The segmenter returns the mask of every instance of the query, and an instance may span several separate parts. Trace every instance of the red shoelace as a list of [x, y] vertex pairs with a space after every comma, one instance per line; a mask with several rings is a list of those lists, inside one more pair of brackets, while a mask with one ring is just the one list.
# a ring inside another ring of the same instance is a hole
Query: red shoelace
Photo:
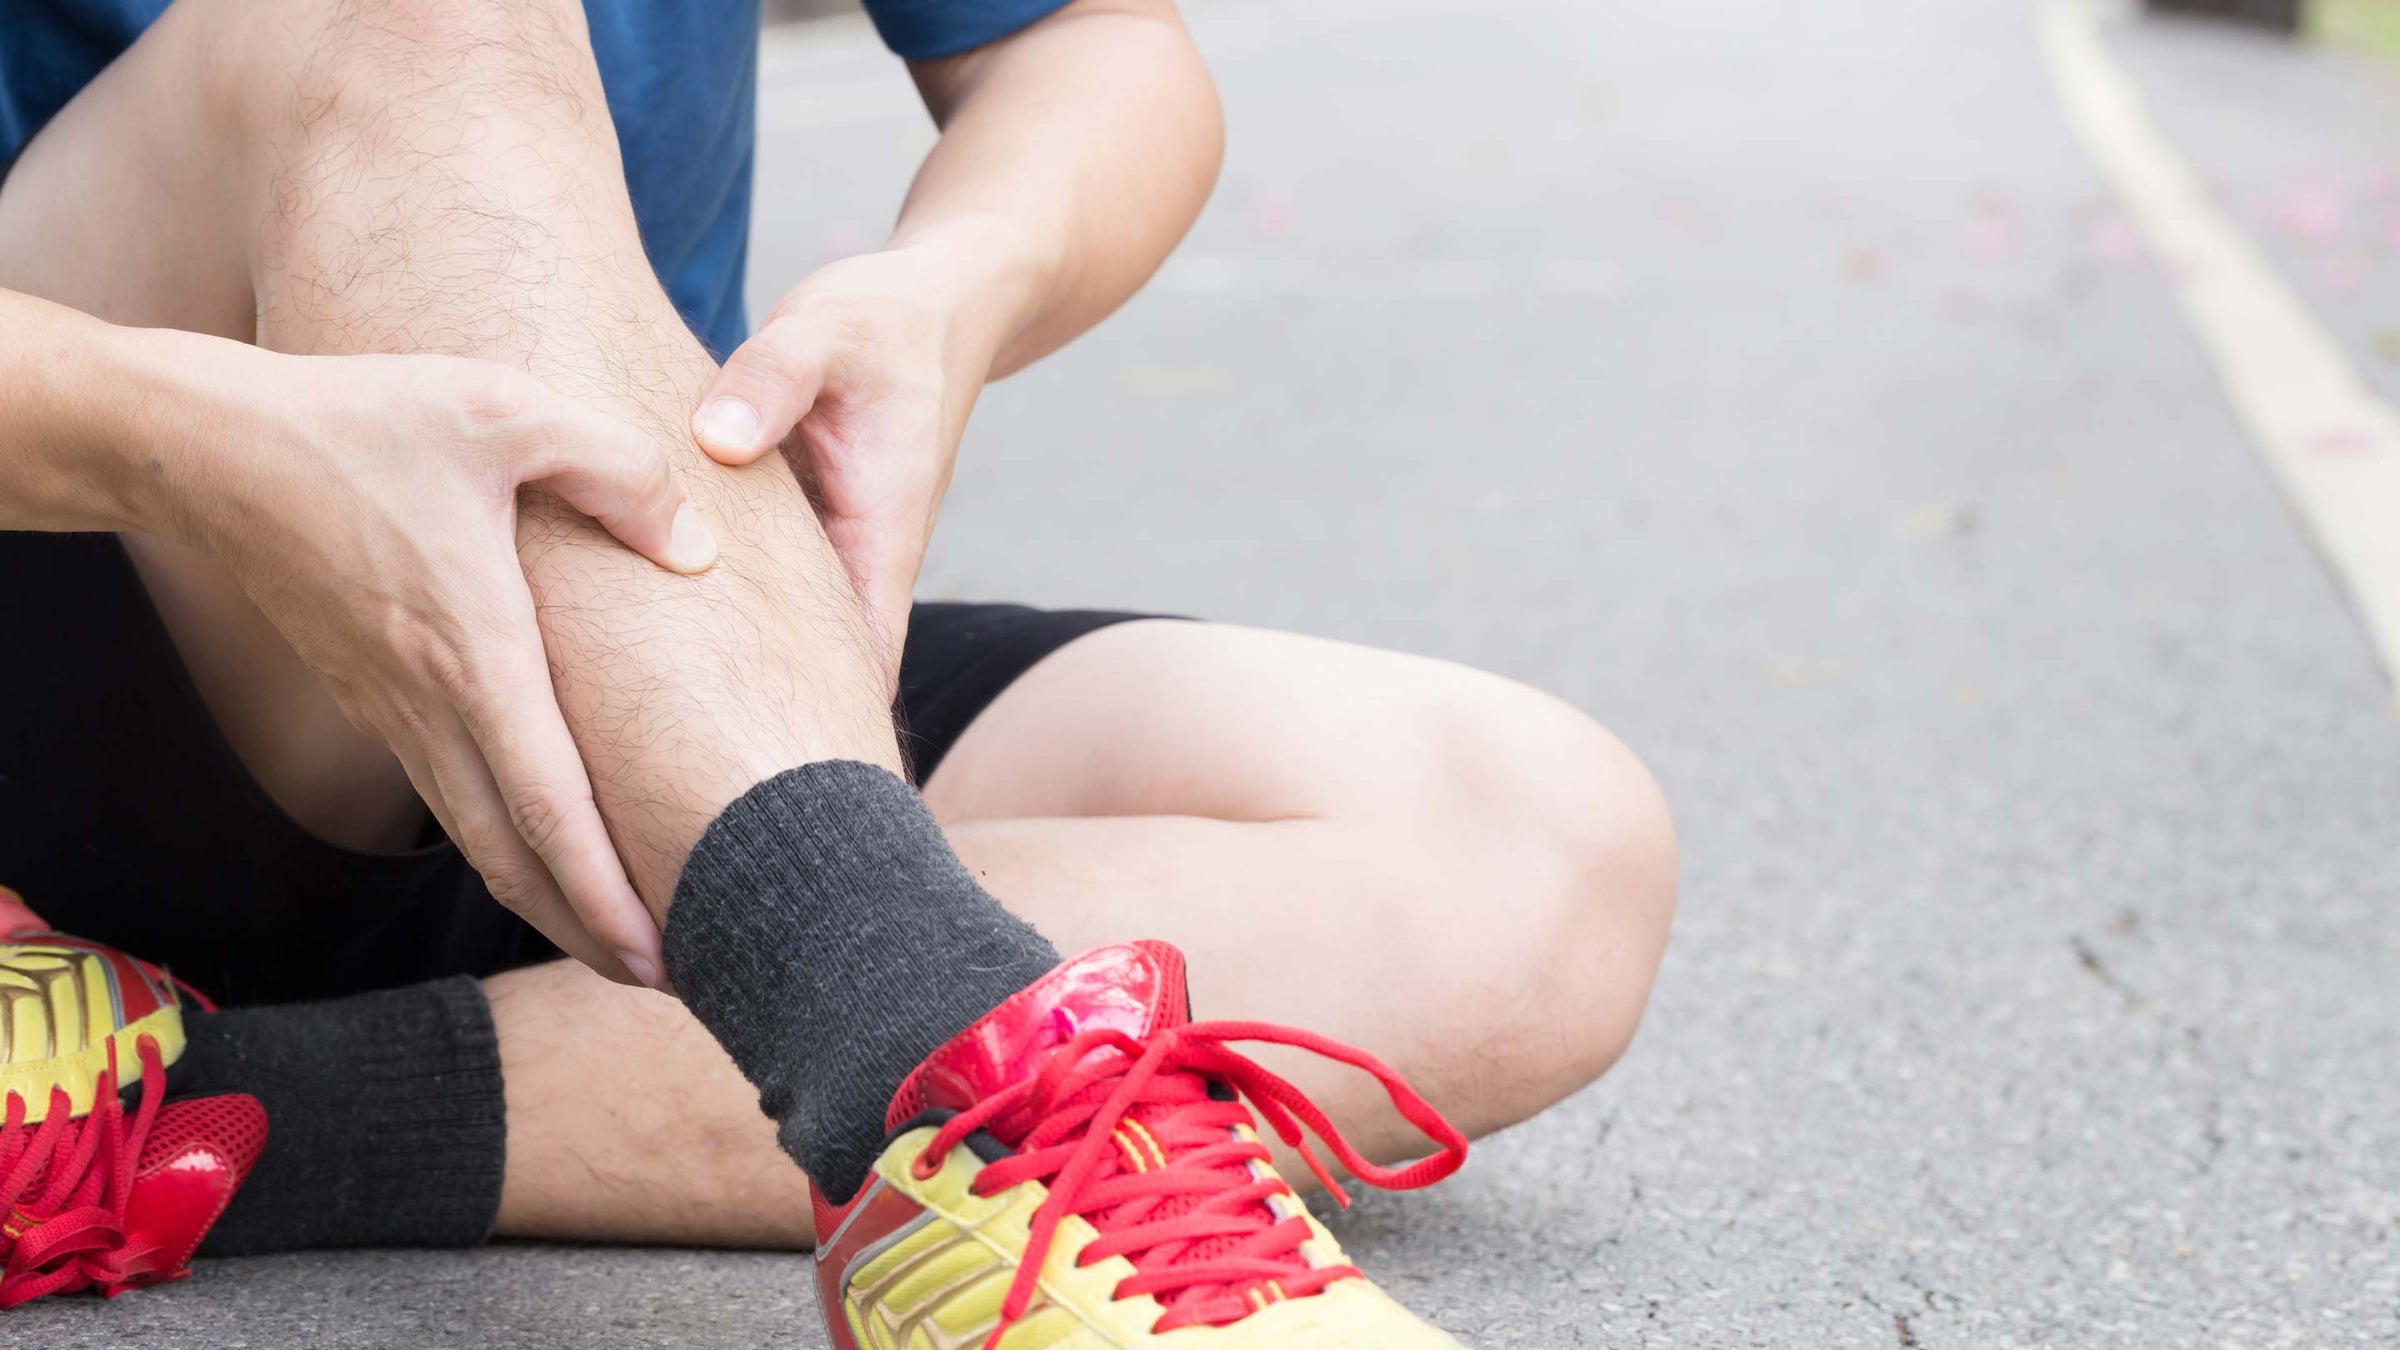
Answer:
[[[1137, 1272], [1114, 1287], [1113, 1298], [1153, 1295], [1166, 1310], [1152, 1330], [1231, 1322], [1282, 1299], [1308, 1296], [1360, 1271], [1349, 1265], [1311, 1266], [1299, 1248], [1311, 1237], [1295, 1196], [1280, 1217], [1268, 1200], [1294, 1194], [1268, 1167], [1268, 1147], [1233, 1133], [1254, 1121], [1241, 1102], [1211, 1096], [1211, 1079], [1239, 1091], [1344, 1206], [1350, 1201], [1302, 1133], [1314, 1133], [1357, 1178], [1386, 1189], [1423, 1188], [1453, 1173], [1465, 1160], [1468, 1141], [1390, 1067], [1362, 1050], [1301, 1030], [1255, 1022], [1197, 1022], [1158, 1032], [1144, 1042], [1107, 1028], [1082, 1032], [1050, 1053], [1041, 1071], [948, 1120], [914, 1163], [923, 1179], [970, 1133], [987, 1127], [1020, 1140], [1016, 1154], [982, 1168], [973, 1189], [990, 1196], [1033, 1178], [1048, 1183], [1048, 1195], [1031, 1220], [1028, 1246], [985, 1347], [991, 1350], [1028, 1308], [1059, 1226], [1068, 1215], [1083, 1215], [1100, 1234], [1077, 1255], [1078, 1265], [1124, 1255]], [[1299, 1088], [1225, 1045], [1233, 1040], [1287, 1045], [1360, 1068], [1377, 1078], [1401, 1115], [1440, 1147], [1438, 1153], [1402, 1168], [1385, 1168], [1363, 1158]]]
[[0, 1130], [0, 1256], [0, 1311], [52, 1294], [94, 1287], [116, 1287], [157, 1271], [157, 1246], [123, 1229], [141, 1148], [164, 1098], [165, 1067], [158, 1042], [146, 1034], [136, 1041], [143, 1072], [140, 1104], [129, 1120], [120, 1097], [114, 1041], [110, 1043], [108, 1069], [98, 1078], [94, 1108], [82, 1121], [72, 1120], [67, 1092], [54, 1086], [49, 1109], [39, 1126], [27, 1126], [28, 1105], [20, 1093], [9, 1092]]

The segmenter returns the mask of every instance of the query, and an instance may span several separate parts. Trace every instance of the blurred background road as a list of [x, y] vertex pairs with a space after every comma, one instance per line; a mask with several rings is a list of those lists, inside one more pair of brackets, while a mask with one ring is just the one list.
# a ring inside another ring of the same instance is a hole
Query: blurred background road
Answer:
[[[1599, 3], [1588, 0], [1189, 0], [1230, 109], [1231, 157], [1210, 213], [1149, 292], [1091, 338], [986, 396], [924, 584], [927, 594], [1156, 608], [1329, 634], [1483, 664], [1559, 692], [1608, 721], [1658, 768], [1686, 834], [1685, 905], [1647, 1029], [1622, 1068], [1563, 1109], [1483, 1147], [1465, 1176], [1430, 1195], [1366, 1199], [1339, 1230], [1400, 1295], [1478, 1347], [2394, 1346], [2400, 1331], [2400, 719], [2353, 610], [2269, 475], [2177, 301], [2181, 263], [2158, 258], [2070, 132], [2025, 0]], [[323, 1254], [211, 1265], [176, 1290], [13, 1313], [8, 1346], [817, 1347], [805, 1258], [515, 1246], [470, 1253]], [[2224, 26], [2110, 17], [2104, 44], [2218, 204], [2384, 398], [2400, 397], [2400, 65]], [[837, 18], [769, 32], [754, 302], [878, 237], [931, 130], [862, 21]], [[2344, 31], [2372, 40], [2384, 11], [2352, 0]], [[2327, 453], [2400, 454], [2369, 439]]]

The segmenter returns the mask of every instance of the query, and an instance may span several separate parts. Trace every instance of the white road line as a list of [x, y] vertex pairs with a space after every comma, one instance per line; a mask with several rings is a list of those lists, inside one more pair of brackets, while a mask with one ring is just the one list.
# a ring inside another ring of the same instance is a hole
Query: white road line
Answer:
[[2218, 368], [2231, 402], [2329, 565], [2356, 605], [2387, 676], [2400, 680], [2400, 415], [2366, 386], [2349, 357], [2218, 207], [2150, 119], [2133, 84], [2105, 48], [2091, 10], [2076, 0], [2052, 0], [2041, 20], [2040, 39], [2068, 119], [2171, 280], [2192, 325]]

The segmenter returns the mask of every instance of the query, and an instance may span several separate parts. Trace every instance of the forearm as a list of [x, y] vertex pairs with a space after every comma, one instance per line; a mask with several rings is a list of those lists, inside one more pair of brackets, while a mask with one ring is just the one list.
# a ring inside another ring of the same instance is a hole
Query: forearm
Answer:
[[146, 418], [135, 394], [139, 364], [128, 340], [130, 332], [67, 308], [12, 292], [0, 291], [0, 530], [69, 531], [145, 528], [153, 511], [153, 494], [140, 466], [148, 456], [138, 442]]
[[915, 76], [943, 132], [908, 193], [891, 244], [896, 248], [949, 236], [967, 239], [987, 270], [970, 300], [972, 328], [994, 351], [991, 376], [1005, 375], [1060, 347], [1122, 304], [1147, 280], [1191, 225], [1214, 183], [1222, 148], [1222, 124], [1213, 85], [1175, 11], [1165, 0], [1082, 0], [991, 47], [914, 67]]

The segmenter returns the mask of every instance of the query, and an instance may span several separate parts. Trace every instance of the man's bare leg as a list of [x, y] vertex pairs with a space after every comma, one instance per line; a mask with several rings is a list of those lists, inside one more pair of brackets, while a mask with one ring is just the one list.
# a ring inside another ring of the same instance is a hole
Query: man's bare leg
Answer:
[[[224, 299], [245, 292], [256, 255], [261, 339], [316, 351], [401, 346], [516, 358], [563, 386], [652, 424], [680, 447], [682, 408], [707, 366], [639, 262], [629, 217], [579, 196], [600, 154], [576, 155], [573, 125], [446, 151], [494, 153], [513, 194], [567, 208], [535, 249], [482, 207], [454, 202], [446, 226], [395, 257], [373, 251], [401, 236], [382, 215], [407, 195], [373, 174], [374, 159], [320, 161], [317, 197], [284, 190], [313, 143], [304, 136], [271, 156], [272, 225], [263, 240], [241, 238], [240, 175], [189, 172], [238, 138], [173, 99], [214, 107], [205, 74], [251, 26], [187, 1], [30, 151], [2, 205], [51, 209], [0, 213], [10, 282], [130, 322], [163, 322], [246, 337], [250, 315]], [[647, 898], [662, 901], [684, 849], [720, 805], [763, 771], [739, 758], [753, 750], [777, 764], [833, 755], [890, 762], [880, 683], [847, 604], [809, 603], [808, 577], [840, 579], [797, 493], [776, 466], [760, 492], [697, 488], [719, 520], [728, 565], [697, 581], [663, 575], [594, 533], [552, 518], [529, 543], [556, 655], [625, 673], [617, 684], [567, 690], [600, 787]], [[1308, 913], [1331, 925], [1293, 940], [1384, 947], [1443, 922], [1447, 897], [1481, 884], [1450, 859], [1411, 859], [1428, 835], [1414, 816], [1363, 826], [1336, 817], [1262, 824], [1260, 801], [1214, 781], [1200, 799], [1139, 790], [1120, 773], [1045, 782], [1020, 754], [993, 755], [997, 783], [1016, 775], [1024, 795], [962, 785], [977, 754], [967, 747], [934, 788], [964, 852], [1011, 904], [1072, 942], [1152, 932], [1192, 944], [1203, 1012], [1320, 1022], [1428, 1075], [1437, 1099], [1487, 1128], [1531, 1108], [1444, 1089], [1449, 1045], [1410, 1044], [1417, 1030], [1382, 1022], [1371, 995], [1398, 965], [1322, 986], [1327, 1007], [1297, 1007], [1268, 990], [1210, 984], [1213, 967], [1248, 963], [1256, 948], [1194, 918], [1245, 894], [1273, 907], [1285, 896], [1321, 891], [1334, 899]], [[620, 1085], [691, 1104], [707, 1138], [766, 1140], [752, 1097], [702, 1055], [710, 1070], [691, 1082], [667, 1077]], [[1524, 1079], [1529, 1102], [1614, 1056], [1606, 1026], [1529, 1053], [1546, 1071]], [[370, 43], [365, 69], [318, 74], [319, 95], [363, 95], [424, 76]], [[459, 296], [477, 300], [530, 288], [523, 306], [424, 307], [440, 265]], [[1448, 968], [1488, 994], [1527, 974], [1506, 961]], [[1347, 1126], [1373, 1119], [1339, 1084], [1304, 1078]], [[271, 117], [340, 144], [337, 96], [322, 118]], [[661, 1018], [687, 1043], [701, 1040], [681, 1011], [650, 1001], [635, 1020]], [[1448, 1022], [1449, 1034], [1497, 1035], [1488, 1011]], [[1637, 952], [1657, 924], [1645, 919], [1609, 939]], [[253, 719], [266, 736], [293, 711], [281, 692], [260, 702], [286, 717]], [[653, 1228], [619, 1232], [597, 1218], [579, 1222], [594, 1235], [672, 1235]], [[203, 593], [212, 579], [203, 559], [178, 574]], [[39, 191], [45, 174], [78, 179], [77, 193]], [[1657, 895], [1655, 858], [1627, 893]], [[219, 691], [237, 699], [253, 689], [236, 670]], [[777, 1163], [762, 1153], [733, 1167], [740, 1177]], [[619, 1137], [637, 1150], [661, 1137], [632, 1127]], [[648, 769], [671, 784], [666, 801], [649, 798]], [[707, 618], [667, 612], [697, 594]], [[997, 708], [977, 730], [988, 741], [1007, 720]], [[1390, 871], [1361, 875], [1361, 855], [1386, 858]], [[1423, 1004], [1428, 1017], [1459, 1010], [1448, 997]], [[742, 620], [782, 611], [763, 633]], [[1173, 764], [1126, 750], [1126, 765]], [[162, 185], [194, 196], [160, 202]], [[237, 98], [223, 116], [255, 112]], [[576, 1143], [589, 1160], [603, 1140]]]
[[[1178, 621], [1111, 627], [1073, 642], [1032, 669], [971, 726], [927, 787], [957, 846], [995, 893], [1070, 949], [1135, 937], [1166, 937], [1191, 955], [1196, 1016], [1270, 1020], [1320, 1029], [1386, 1057], [1472, 1136], [1525, 1119], [1602, 1075], [1631, 1041], [1667, 936], [1676, 884], [1673, 833], [1657, 791], [1634, 756], [1585, 716], [1519, 685], [1442, 663], [1288, 635]], [[500, 1231], [517, 1235], [785, 1247], [810, 1240], [802, 1192], [734, 1069], [681, 1011], [561, 963], [487, 980], [507, 1066], [511, 1144]], [[1279, 1065], [1373, 1156], [1392, 1161], [1420, 1147], [1365, 1078], [1305, 1058]]]
[[[31, 145], [12, 176], [5, 282], [125, 321], [191, 326], [298, 353], [441, 352], [519, 364], [564, 392], [656, 430], [722, 542], [719, 566], [696, 578], [661, 571], [546, 499], [527, 504], [522, 548], [565, 712], [630, 875], [653, 912], [662, 914], [691, 843], [733, 797], [783, 768], [835, 757], [897, 767], [883, 676], [847, 583], [790, 471], [776, 458], [737, 472], [709, 464], [688, 441], [688, 410], [714, 367], [660, 288], [641, 250], [579, 6], [555, 0], [517, 4], [182, 0]], [[243, 714], [290, 696], [293, 661], [267, 679], [238, 588], [206, 559], [152, 543], [136, 551], [155, 587], [188, 598], [177, 637], [221, 720], [270, 743], [249, 758], [281, 799], [307, 794], [309, 772], [279, 783], [271, 722], [323, 727], [331, 702]], [[359, 776], [405, 791], [379, 747], [351, 743]], [[516, 900], [530, 882], [486, 869], [496, 894]]]
[[261, 345], [300, 351], [442, 351], [518, 363], [565, 392], [649, 426], [677, 453], [697, 505], [720, 526], [722, 560], [708, 575], [684, 578], [658, 570], [554, 503], [531, 506], [522, 550], [569, 725], [577, 734], [602, 809], [639, 892], [661, 916], [692, 842], [735, 796], [783, 769], [833, 757], [898, 767], [883, 678], [853, 596], [801, 490], [779, 460], [731, 475], [707, 463], [688, 442], [688, 413], [713, 367], [655, 280], [637, 235], [602, 89], [576, 3], [434, 6], [361, 0], [324, 19], [325, 5], [303, 4], [293, 18], [253, 23], [253, 39], [279, 43], [295, 24], [297, 43], [291, 89], [268, 95], [269, 196], [254, 260]]
[[[459, 737], [397, 735], [392, 745], [494, 894], [597, 966], [674, 979], [829, 1193], [845, 1199], [874, 1159], [890, 1094], [924, 1054], [1054, 965], [1055, 950], [974, 883], [903, 779], [880, 648], [807, 498], [780, 456], [728, 470], [700, 455], [687, 419], [714, 367], [654, 277], [640, 241], [581, 5], [563, 0], [181, 0], [30, 145], [11, 179], [0, 234], [25, 241], [16, 263], [29, 289], [68, 301], [125, 298], [102, 272], [152, 276], [209, 265], [248, 279], [259, 346], [302, 354], [431, 353], [518, 365], [563, 394], [647, 429], [719, 542], [714, 567], [698, 576], [665, 572], [562, 505], [536, 496], [520, 512], [519, 553], [556, 701], [582, 764], [507, 793], [483, 763], [435, 759]], [[596, 804], [636, 892], [666, 933], [664, 963], [563, 927], [543, 841]], [[157, 595], [216, 595], [176, 634], [208, 695], [207, 632], [242, 610], [222, 575], [169, 549], [136, 549]], [[525, 683], [520, 642], [511, 669], [436, 668], [453, 700], [499, 676]], [[215, 163], [191, 201], [143, 195], [146, 183], [191, 184], [164, 160]], [[751, 808], [698, 863], [694, 847], [739, 797]], [[103, 176], [99, 194], [76, 182], [82, 166], [123, 155], [136, 163]], [[162, 221], [188, 222], [188, 236], [158, 243]], [[188, 293], [212, 298], [230, 287], [199, 279]], [[123, 222], [95, 249], [93, 221]], [[219, 314], [210, 326], [240, 337], [238, 319]], [[485, 746], [506, 728], [473, 728]]]

